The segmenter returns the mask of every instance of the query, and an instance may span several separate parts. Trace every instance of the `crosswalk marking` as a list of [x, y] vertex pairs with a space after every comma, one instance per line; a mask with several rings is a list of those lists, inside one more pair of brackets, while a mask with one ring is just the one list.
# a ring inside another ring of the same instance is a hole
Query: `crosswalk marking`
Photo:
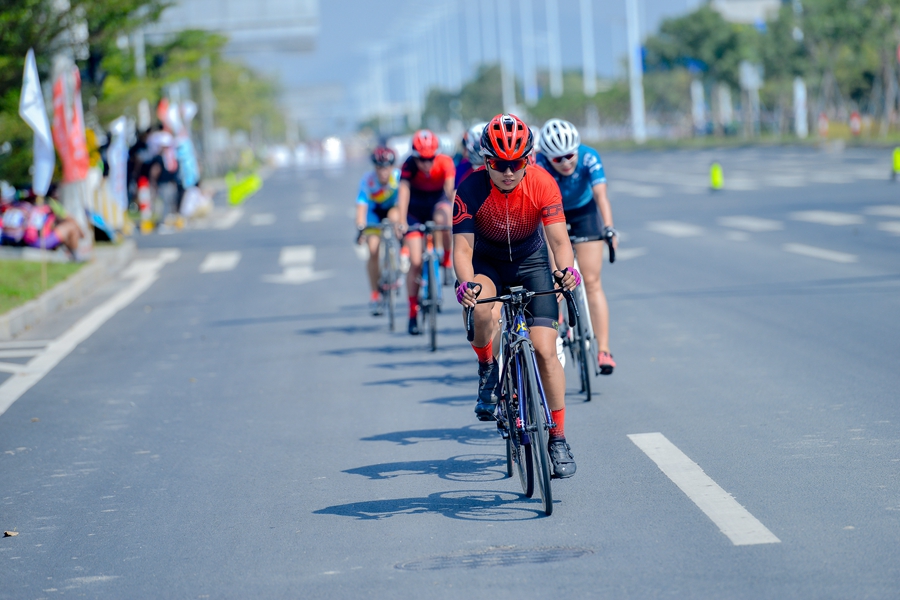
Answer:
[[778, 538], [703, 471], [701, 467], [674, 445], [662, 433], [633, 434], [628, 435], [629, 439], [648, 456], [669, 479], [699, 508], [707, 515], [720, 530], [735, 546], [781, 543]]
[[302, 210], [299, 215], [299, 219], [303, 222], [316, 222], [324, 220], [327, 211], [324, 205], [314, 204]]
[[877, 225], [877, 229], [896, 235], [900, 235], [900, 221], [890, 221], [888, 222], [882, 222]]
[[647, 229], [654, 232], [678, 238], [698, 236], [702, 235], [704, 232], [703, 228], [692, 224], [675, 221], [656, 221], [647, 223]]
[[213, 223], [213, 228], [221, 230], [226, 230], [234, 227], [243, 216], [243, 209], [239, 208], [231, 208]]
[[900, 205], [883, 205], [879, 206], [872, 206], [865, 209], [864, 213], [868, 215], [884, 217], [900, 218]]
[[292, 246], [283, 247], [279, 256], [279, 263], [283, 268], [283, 272], [279, 274], [265, 275], [261, 278], [264, 282], [282, 284], [299, 285], [332, 277], [333, 273], [329, 271], [315, 271], [314, 266], [316, 251], [315, 247], [310, 245]]
[[315, 262], [316, 250], [314, 246], [308, 245], [292, 246], [283, 247], [279, 256], [279, 264], [283, 266], [296, 265], [311, 265]]
[[0, 358], [26, 358], [38, 355], [43, 349], [41, 348], [32, 348], [28, 349], [6, 350], [0, 350]]
[[732, 228], [755, 233], [774, 231], [783, 229], [783, 223], [779, 221], [749, 216], [729, 216], [719, 218], [717, 221], [719, 225]]
[[859, 259], [856, 255], [795, 243], [789, 243], [782, 246], [785, 251], [809, 257], [821, 259], [844, 264], [855, 263]]
[[864, 217], [854, 214], [829, 211], [815, 210], [805, 211], [794, 212], [790, 214], [790, 218], [794, 220], [802, 221], [833, 226], [843, 226], [864, 224], [865, 220]]
[[199, 267], [200, 273], [220, 272], [233, 270], [237, 265], [241, 258], [241, 253], [236, 251], [229, 251], [227, 252], [215, 252], [209, 253]]
[[250, 219], [250, 224], [253, 226], [263, 226], [270, 225], [275, 223], [276, 219], [275, 215], [270, 213], [260, 213], [258, 214], [251, 215]]

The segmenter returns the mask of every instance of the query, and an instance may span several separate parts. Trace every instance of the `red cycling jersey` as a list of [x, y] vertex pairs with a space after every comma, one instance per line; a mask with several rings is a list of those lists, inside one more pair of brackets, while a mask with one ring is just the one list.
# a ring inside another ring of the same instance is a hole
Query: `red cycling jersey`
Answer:
[[541, 224], [548, 225], [565, 222], [560, 191], [554, 179], [545, 170], [529, 167], [520, 183], [511, 192], [503, 193], [492, 183], [486, 170], [475, 171], [461, 183], [454, 202], [453, 223], [453, 233], [475, 233], [475, 252], [488, 259], [499, 259], [510, 262], [530, 256], [544, 244], [540, 229]]
[[433, 193], [443, 191], [445, 182], [448, 178], [452, 180], [455, 176], [455, 166], [450, 156], [439, 154], [435, 158], [431, 169], [428, 173], [419, 169], [414, 157], [409, 157], [404, 163], [401, 170], [401, 179], [409, 182], [412, 193], [418, 192]]

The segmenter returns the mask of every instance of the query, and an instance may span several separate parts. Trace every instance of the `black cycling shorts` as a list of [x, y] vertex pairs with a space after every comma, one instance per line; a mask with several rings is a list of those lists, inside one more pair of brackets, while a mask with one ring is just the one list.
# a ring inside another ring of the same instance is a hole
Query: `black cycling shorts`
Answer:
[[[484, 275], [491, 279], [497, 290], [497, 295], [503, 295], [506, 289], [513, 286], [521, 286], [530, 291], [541, 291], [552, 289], [554, 285], [546, 244], [542, 244], [538, 250], [522, 259], [512, 262], [493, 259], [477, 254], [473, 254], [473, 267], [476, 275]], [[532, 297], [526, 306], [526, 323], [530, 326], [543, 326], [558, 329], [559, 311], [556, 294]]]
[[601, 216], [596, 204], [593, 201], [583, 207], [564, 211], [570, 238], [585, 238], [602, 239], [603, 235], [603, 228]]
[[411, 191], [410, 201], [408, 205], [407, 222], [409, 226], [423, 224], [428, 221], [432, 221], [436, 206], [441, 202], [447, 202], [445, 193], [441, 190], [436, 192], [429, 192]]

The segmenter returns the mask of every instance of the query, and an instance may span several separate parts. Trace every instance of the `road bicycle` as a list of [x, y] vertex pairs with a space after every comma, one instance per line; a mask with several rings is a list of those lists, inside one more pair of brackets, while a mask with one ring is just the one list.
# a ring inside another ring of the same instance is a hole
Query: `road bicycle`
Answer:
[[396, 307], [402, 283], [402, 275], [400, 263], [400, 240], [397, 235], [396, 224], [387, 219], [383, 219], [379, 225], [381, 241], [379, 245], [379, 266], [380, 274], [378, 284], [378, 288], [388, 313], [389, 330], [393, 332], [395, 328]]
[[439, 231], [447, 231], [452, 229], [448, 226], [436, 224], [432, 221], [427, 221], [424, 225], [420, 224], [410, 227], [410, 231], [418, 231], [424, 235], [424, 244], [421, 283], [419, 290], [419, 302], [422, 324], [428, 331], [429, 345], [432, 352], [437, 351], [437, 315], [441, 310], [443, 295], [441, 279], [441, 256], [434, 244], [434, 232]]
[[[579, 318], [577, 324], [572, 324], [566, 321], [560, 323], [560, 335], [564, 347], [568, 348], [574, 366], [578, 372], [581, 386], [580, 391], [586, 394], [586, 401], [591, 401], [592, 397], [591, 384], [591, 372], [596, 376], [600, 375], [598, 342], [594, 334], [589, 308], [583, 282], [576, 287], [574, 294], [574, 300], [578, 310]], [[610, 264], [615, 262], [615, 251], [612, 241], [613, 234], [609, 231], [606, 235], [581, 237], [569, 236], [574, 249], [575, 244], [579, 243], [602, 240], [608, 244]], [[575, 261], [575, 268], [580, 270], [578, 264], [576, 254]]]
[[[476, 300], [477, 304], [502, 302], [499, 365], [500, 394], [496, 416], [498, 430], [506, 442], [507, 476], [511, 477], [517, 472], [525, 497], [533, 498], [536, 482], [542, 501], [542, 509], [547, 516], [552, 514], [551, 466], [548, 447], [549, 430], [555, 427], [541, 381], [525, 315], [526, 306], [531, 297], [562, 293], [566, 300], [569, 322], [578, 323], [577, 309], [571, 292], [558, 289], [533, 292], [519, 286], [508, 288], [508, 293], [500, 296]], [[474, 339], [473, 308], [465, 308], [467, 336], [471, 343]], [[479, 293], [481, 285], [469, 283], [470, 287]]]

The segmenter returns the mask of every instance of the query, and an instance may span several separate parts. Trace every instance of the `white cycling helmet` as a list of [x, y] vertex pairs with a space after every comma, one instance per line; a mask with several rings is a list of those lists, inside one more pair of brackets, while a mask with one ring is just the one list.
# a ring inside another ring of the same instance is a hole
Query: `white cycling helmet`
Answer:
[[560, 119], [550, 119], [542, 126], [540, 134], [540, 149], [543, 154], [550, 158], [558, 157], [577, 152], [580, 145], [580, 136], [575, 126], [570, 122]]
[[474, 125], [468, 130], [465, 145], [469, 161], [473, 166], [477, 167], [484, 164], [484, 158], [481, 152], [481, 139], [484, 128], [488, 122], [482, 122]]

